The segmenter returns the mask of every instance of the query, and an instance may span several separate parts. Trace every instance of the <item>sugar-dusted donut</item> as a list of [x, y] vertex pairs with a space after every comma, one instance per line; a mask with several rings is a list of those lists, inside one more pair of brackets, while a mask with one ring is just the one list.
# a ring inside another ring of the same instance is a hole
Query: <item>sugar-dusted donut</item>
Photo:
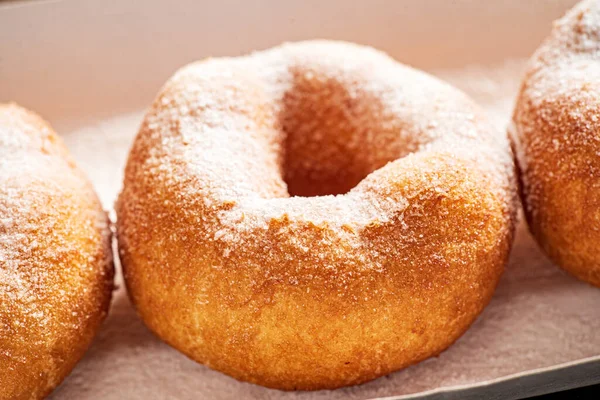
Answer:
[[65, 378], [85, 352], [107, 312], [111, 296], [113, 269], [108, 220], [90, 184], [74, 163], [61, 141], [48, 124], [36, 115], [16, 105], [0, 103], [0, 399], [42, 399]]
[[559, 265], [577, 277], [600, 287], [600, 1], [583, 1], [556, 23], [550, 36], [530, 60], [516, 105], [511, 133], [520, 170], [523, 204], [530, 229], [544, 251]]
[[514, 168], [507, 137], [496, 134], [481, 110], [459, 91], [430, 76], [400, 64], [377, 50], [347, 43], [316, 41], [290, 44], [239, 58], [210, 59], [184, 67], [168, 81], [145, 117], [130, 154], [125, 173], [124, 186], [117, 203], [119, 247], [129, 294], [143, 320], [158, 336], [193, 359], [242, 380], [280, 389], [310, 389], [333, 388], [368, 381], [442, 352], [464, 332], [489, 301], [506, 262], [512, 238], [515, 213]]

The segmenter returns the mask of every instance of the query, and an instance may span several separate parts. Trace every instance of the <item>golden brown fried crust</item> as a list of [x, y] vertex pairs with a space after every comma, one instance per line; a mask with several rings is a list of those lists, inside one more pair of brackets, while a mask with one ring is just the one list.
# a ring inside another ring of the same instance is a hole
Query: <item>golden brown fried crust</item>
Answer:
[[376, 50], [351, 44], [321, 41], [290, 44], [241, 58], [207, 60], [184, 67], [165, 85], [143, 122], [126, 166], [123, 190], [117, 202], [119, 248], [129, 294], [144, 322], [162, 339], [195, 360], [239, 379], [286, 390], [334, 388], [368, 381], [442, 352], [466, 330], [490, 299], [505, 264], [512, 240], [515, 215], [514, 167], [507, 138], [495, 132], [481, 111], [464, 94], [432, 77], [402, 65]]
[[512, 135], [521, 172], [522, 194], [526, 216], [531, 230], [542, 248], [556, 263], [575, 276], [600, 287], [600, 156], [600, 58], [600, 1], [583, 1], [556, 23], [551, 35], [537, 51], [530, 61], [515, 108]]
[[77, 168], [60, 139], [46, 122], [36, 115], [14, 104], [0, 104], [0, 399], [37, 399], [45, 397], [67, 376], [86, 350], [108, 310], [112, 290], [113, 270], [109, 222], [91, 185]]

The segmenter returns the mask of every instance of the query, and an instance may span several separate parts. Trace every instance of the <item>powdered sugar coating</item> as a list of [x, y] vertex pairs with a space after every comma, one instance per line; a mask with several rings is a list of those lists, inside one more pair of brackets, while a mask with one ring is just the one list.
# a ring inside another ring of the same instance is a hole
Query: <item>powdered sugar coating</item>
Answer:
[[17, 105], [0, 105], [0, 398], [21, 399], [43, 398], [63, 380], [83, 354], [107, 311], [111, 293], [113, 272], [108, 221], [89, 183], [75, 166], [59, 138], [43, 120]]
[[600, 128], [600, 1], [582, 1], [555, 24], [552, 33], [530, 60], [514, 113], [513, 137], [521, 173], [525, 209], [531, 230], [545, 251], [554, 261], [579, 278], [600, 286], [600, 259], [598, 255], [600, 239], [600, 161], [600, 139], [598, 135]]
[[441, 352], [464, 331], [489, 300], [506, 260], [513, 234], [515, 211], [514, 169], [507, 138], [496, 133], [481, 110], [462, 93], [428, 75], [401, 65], [377, 50], [346, 43], [317, 41], [285, 45], [244, 57], [207, 60], [182, 68], [163, 88], [143, 123], [128, 160], [123, 190], [117, 203], [119, 247], [130, 295], [143, 319], [159, 336], [193, 358], [236, 377], [272, 387], [310, 389], [336, 387], [366, 381]]

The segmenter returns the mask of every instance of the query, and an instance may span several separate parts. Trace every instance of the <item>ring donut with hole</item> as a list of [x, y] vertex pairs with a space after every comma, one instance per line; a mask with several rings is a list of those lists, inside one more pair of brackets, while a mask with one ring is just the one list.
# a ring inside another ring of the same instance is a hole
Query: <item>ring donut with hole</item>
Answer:
[[129, 294], [143, 321], [163, 340], [198, 362], [239, 379], [274, 388], [314, 390], [362, 383], [439, 354], [464, 333], [491, 298], [508, 257], [514, 230], [516, 203], [514, 167], [507, 137], [497, 133], [480, 108], [456, 89], [424, 73], [402, 65], [375, 49], [342, 42], [311, 41], [284, 45], [243, 57], [209, 59], [183, 67], [167, 82], [146, 115], [128, 159], [122, 192], [117, 202], [119, 248]]
[[113, 262], [109, 221], [91, 184], [75, 163], [62, 141], [47, 122], [34, 113], [15, 104], [0, 104], [0, 399], [42, 399], [61, 383], [83, 356], [108, 312], [113, 286]]
[[600, 49], [600, 1], [582, 1], [556, 23], [550, 36], [536, 52], [529, 63], [516, 104], [511, 133], [519, 166], [524, 208], [530, 230], [543, 250], [560, 266], [578, 278], [600, 287], [600, 158], [600, 142], [597, 137], [600, 130], [600, 68], [598, 64]]

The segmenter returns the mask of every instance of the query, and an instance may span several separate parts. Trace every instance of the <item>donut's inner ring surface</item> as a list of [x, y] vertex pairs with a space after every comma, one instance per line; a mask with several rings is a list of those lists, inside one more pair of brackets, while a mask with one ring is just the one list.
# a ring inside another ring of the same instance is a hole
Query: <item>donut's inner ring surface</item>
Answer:
[[416, 149], [416, 138], [407, 135], [401, 143], [396, 137], [403, 128], [404, 121], [395, 121], [393, 115], [379, 97], [367, 86], [366, 76], [356, 75], [353, 82], [347, 82], [343, 73], [309, 65], [295, 66], [291, 71], [291, 84], [284, 94], [279, 118], [284, 135], [283, 174], [290, 196], [314, 196], [346, 193], [370, 173], [386, 164]]

